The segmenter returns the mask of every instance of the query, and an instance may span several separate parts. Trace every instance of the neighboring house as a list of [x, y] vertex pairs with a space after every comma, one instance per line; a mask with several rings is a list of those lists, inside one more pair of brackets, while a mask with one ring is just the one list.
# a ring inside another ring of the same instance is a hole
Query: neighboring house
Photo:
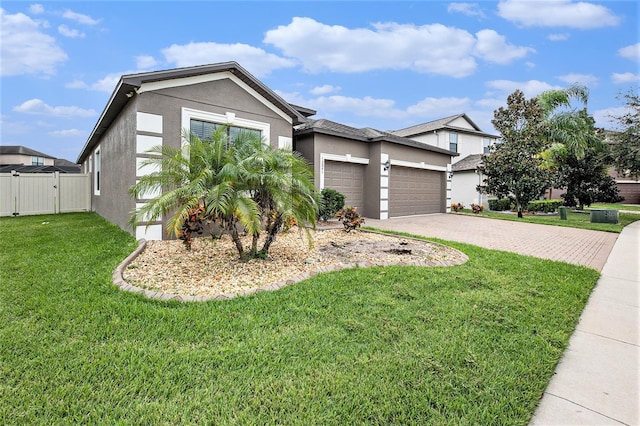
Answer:
[[447, 192], [451, 158], [456, 155], [445, 148], [432, 147], [412, 140], [372, 129], [357, 129], [324, 120], [308, 120], [316, 111], [289, 104], [235, 62], [215, 64], [122, 76], [78, 158], [83, 171], [92, 175], [92, 209], [138, 238], [153, 239], [166, 238], [166, 216], [155, 222], [142, 223], [133, 231], [127, 224], [132, 211], [157, 195], [149, 193], [138, 199], [129, 198], [128, 191], [138, 178], [154, 170], [149, 167], [140, 167], [151, 147], [157, 145], [181, 146], [183, 130], [189, 130], [205, 137], [218, 125], [230, 126], [231, 134], [237, 128], [253, 130], [259, 133], [265, 141], [275, 147], [292, 147], [301, 153], [313, 164], [317, 186], [334, 188], [346, 192], [348, 202], [358, 206], [364, 215], [375, 218], [446, 211], [449, 203]]
[[499, 137], [482, 131], [467, 115], [464, 113], [390, 132], [395, 135], [408, 138], [460, 154], [453, 162], [460, 161], [469, 155], [489, 153], [489, 147], [495, 143]]
[[475, 204], [482, 205], [488, 209], [488, 195], [478, 191], [477, 187], [483, 184], [484, 176], [478, 169], [482, 162], [482, 158], [483, 154], [473, 154], [468, 156], [452, 165], [452, 182], [451, 201], [454, 203], [460, 203], [464, 204], [465, 208], [470, 208], [471, 204]]
[[482, 181], [482, 177], [476, 170], [482, 154], [488, 154], [490, 146], [496, 143], [499, 137], [482, 131], [467, 115], [463, 113], [391, 132], [396, 135], [405, 137], [444, 149], [448, 149], [460, 155], [453, 159], [451, 182], [451, 202], [464, 204], [468, 208], [472, 203], [481, 204], [488, 208], [487, 197], [477, 192], [476, 187]]
[[14, 171], [24, 173], [51, 173], [55, 172], [66, 173], [80, 173], [80, 166], [67, 160], [57, 158], [23, 146], [0, 146], [0, 173], [10, 172]]
[[451, 159], [456, 154], [447, 150], [370, 128], [358, 129], [327, 120], [321, 119], [309, 121], [297, 127], [294, 133], [294, 149], [313, 163], [316, 186], [320, 189], [331, 188], [345, 194], [345, 204], [355, 206], [363, 216], [380, 219], [401, 216], [445, 212], [449, 203], [448, 181]]

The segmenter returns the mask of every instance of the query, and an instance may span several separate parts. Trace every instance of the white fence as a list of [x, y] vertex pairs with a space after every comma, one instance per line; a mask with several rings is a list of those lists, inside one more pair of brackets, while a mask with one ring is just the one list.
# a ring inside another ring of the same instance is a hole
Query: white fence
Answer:
[[0, 173], [0, 216], [9, 216], [64, 213], [68, 212], [89, 211], [91, 207], [90, 186], [90, 174], [63, 174], [56, 172], [54, 173]]

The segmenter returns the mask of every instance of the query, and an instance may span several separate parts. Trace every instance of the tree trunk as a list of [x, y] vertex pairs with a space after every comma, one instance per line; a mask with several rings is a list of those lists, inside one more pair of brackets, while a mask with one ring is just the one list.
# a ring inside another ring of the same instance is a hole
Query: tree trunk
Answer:
[[271, 245], [275, 240], [277, 234], [280, 230], [283, 223], [281, 215], [280, 214], [270, 225], [267, 230], [268, 233], [262, 248], [260, 251], [261, 256], [266, 257], [266, 256]]
[[247, 256], [242, 245], [242, 241], [240, 239], [235, 222], [232, 222], [230, 228], [230, 233], [233, 241], [239, 254], [239, 257], [241, 261], [245, 261], [247, 260]]

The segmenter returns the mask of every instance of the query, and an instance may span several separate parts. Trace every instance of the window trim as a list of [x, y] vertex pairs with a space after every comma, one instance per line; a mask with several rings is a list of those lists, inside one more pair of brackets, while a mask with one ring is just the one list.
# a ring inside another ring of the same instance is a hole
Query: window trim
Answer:
[[[270, 124], [266, 123], [237, 117], [237, 115], [233, 113], [222, 114], [214, 113], [183, 107], [182, 110], [181, 127], [187, 131], [191, 130], [190, 123], [191, 119], [210, 122], [223, 125], [227, 125], [251, 129], [260, 131], [265, 144], [270, 145]], [[182, 145], [184, 146], [187, 141], [183, 141]]]
[[[456, 132], [449, 132], [449, 149], [450, 151], [458, 153], [459, 141], [459, 134]], [[454, 137], [455, 135], [455, 142], [452, 142], [452, 137]], [[455, 144], [455, 149], [451, 149], [453, 144]]]

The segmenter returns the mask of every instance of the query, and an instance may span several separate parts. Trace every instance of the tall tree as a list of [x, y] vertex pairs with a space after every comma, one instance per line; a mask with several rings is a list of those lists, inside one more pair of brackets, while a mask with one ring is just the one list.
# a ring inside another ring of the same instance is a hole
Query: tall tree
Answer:
[[507, 97], [507, 108], [501, 107], [494, 112], [493, 126], [502, 134], [502, 141], [494, 146], [490, 154], [483, 157], [482, 171], [485, 176], [485, 185], [479, 189], [499, 197], [514, 197], [518, 212], [518, 217], [522, 217], [522, 210], [529, 202], [538, 198], [543, 194], [547, 187], [549, 179], [549, 171], [541, 167], [543, 160], [538, 154], [548, 146], [544, 136], [546, 129], [544, 111], [536, 98], [527, 100], [519, 89]]
[[[539, 103], [543, 109], [547, 123], [546, 136], [551, 144], [559, 143], [564, 145], [568, 153], [574, 155], [579, 159], [585, 155], [585, 151], [589, 148], [600, 148], [603, 144], [602, 139], [597, 136], [593, 129], [593, 119], [587, 112], [587, 105], [589, 97], [589, 90], [584, 86], [575, 84], [565, 89], [556, 89], [543, 92], [538, 97]], [[575, 98], [583, 107], [579, 109], [572, 108], [572, 102]]]
[[625, 101], [626, 111], [622, 115], [613, 117], [619, 124], [621, 131], [615, 135], [615, 143], [613, 149], [613, 154], [615, 161], [616, 168], [620, 174], [633, 177], [637, 180], [640, 176], [640, 97], [635, 90], [631, 89], [622, 97]]

